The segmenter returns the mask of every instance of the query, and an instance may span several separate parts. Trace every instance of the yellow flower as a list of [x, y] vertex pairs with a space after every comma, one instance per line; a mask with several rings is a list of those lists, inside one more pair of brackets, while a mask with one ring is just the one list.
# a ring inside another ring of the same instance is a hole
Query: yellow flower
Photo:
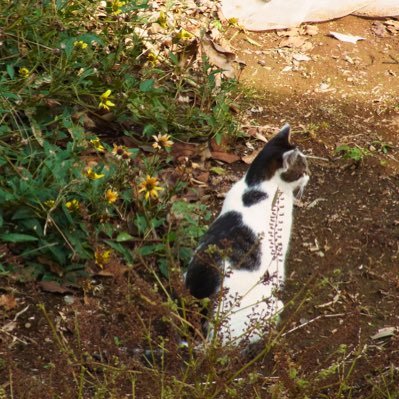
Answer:
[[170, 135], [166, 134], [158, 134], [157, 136], [155, 135], [152, 136], [155, 142], [151, 146], [155, 149], [160, 149], [164, 148], [166, 149], [172, 147], [173, 143], [174, 142], [170, 140]]
[[47, 200], [42, 203], [46, 206], [46, 207], [51, 208], [55, 205], [55, 200], [49, 199], [51, 200]]
[[102, 268], [108, 263], [109, 263], [111, 255], [112, 255], [112, 250], [103, 250], [105, 251], [96, 250], [95, 253], [95, 263], [101, 268]]
[[229, 23], [229, 25], [236, 27], [240, 26], [239, 25], [239, 22], [237, 18], [233, 17], [231, 18], [229, 18], [227, 22]]
[[73, 211], [78, 211], [80, 206], [80, 204], [78, 200], [77, 199], [73, 199], [73, 200], [66, 202], [66, 204], [65, 205], [68, 210]]
[[98, 137], [94, 138], [96, 139], [91, 139], [90, 142], [97, 151], [101, 152], [105, 152], [105, 149]]
[[122, 8], [126, 3], [127, 2], [116, 0], [112, 0], [111, 2], [111, 6], [112, 14], [114, 15], [118, 15], [123, 11], [119, 8]]
[[108, 203], [111, 204], [112, 204], [118, 200], [119, 196], [118, 192], [111, 190], [113, 189], [108, 189], [105, 193], [105, 197]]
[[148, 175], [147, 175], [146, 179], [142, 181], [139, 185], [139, 193], [145, 193], [145, 199], [148, 201], [150, 197], [155, 200], [158, 196], [158, 191], [162, 191], [164, 189], [158, 185], [158, 180], [156, 177], [152, 177]]
[[101, 178], [105, 176], [104, 174], [98, 174], [95, 172], [94, 172], [92, 168], [88, 168], [86, 171], [86, 173], [89, 178], [89, 179], [96, 180]]
[[167, 17], [165, 12], [163, 11], [161, 11], [158, 18], [157, 23], [164, 29], [168, 27]]
[[80, 41], [76, 41], [73, 43], [74, 47], [79, 48], [77, 49], [82, 49], [82, 50], [87, 48], [88, 46], [88, 44], [81, 40]]
[[101, 109], [110, 110], [110, 107], [114, 107], [116, 105], [108, 99], [110, 96], [112, 92], [108, 89], [100, 96], [100, 100], [99, 107]]
[[20, 68], [19, 69], [19, 75], [24, 78], [27, 78], [30, 74], [30, 70], [24, 67]]
[[149, 63], [153, 66], [157, 63], [158, 57], [153, 51], [150, 51], [147, 55], [147, 59]]
[[129, 159], [130, 157], [130, 155], [125, 146], [113, 144], [113, 148], [112, 153], [113, 154], [119, 159]]
[[194, 37], [194, 35], [182, 28], [181, 28], [179, 32], [178, 32], [176, 36], [179, 41], [186, 41]]

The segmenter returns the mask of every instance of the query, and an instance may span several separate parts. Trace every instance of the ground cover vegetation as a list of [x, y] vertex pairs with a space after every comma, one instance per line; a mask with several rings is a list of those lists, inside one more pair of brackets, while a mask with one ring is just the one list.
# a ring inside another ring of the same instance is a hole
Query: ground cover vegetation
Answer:
[[[189, 249], [201, 231], [201, 220], [206, 214], [201, 207], [176, 200], [184, 190], [184, 164], [181, 171], [168, 179], [160, 174], [171, 166], [170, 149], [174, 140], [188, 140], [199, 137], [208, 138], [233, 133], [235, 129], [228, 106], [229, 90], [215, 85], [215, 73], [205, 58], [198, 58], [197, 48], [199, 39], [184, 29], [175, 10], [153, 10], [146, 2], [113, 2], [106, 3], [78, 2], [8, 3], [2, 4], [1, 59], [1, 180], [0, 184], [2, 259], [1, 272], [11, 270], [22, 278], [52, 279], [56, 276], [71, 280], [85, 273], [87, 265], [94, 262], [101, 267], [114, 255], [131, 264], [135, 255], [122, 243], [135, 241], [134, 248], [144, 254], [157, 253], [165, 275], [166, 245], [181, 239], [175, 258], [187, 260]], [[147, 34], [154, 26], [161, 32], [154, 38]], [[150, 240], [157, 240], [158, 244], [147, 245]], [[168, 213], [176, 217], [165, 220]]]
[[[223, 78], [214, 58], [230, 59], [231, 53], [212, 44], [215, 32], [245, 34], [235, 21], [218, 21], [213, 2], [184, 3], [124, 1], [0, 1], [0, 398], [19, 398], [397, 398], [397, 330], [392, 327], [380, 330], [370, 343], [362, 336], [362, 329], [381, 327], [368, 318], [375, 310], [351, 291], [361, 277], [347, 272], [341, 264], [330, 273], [304, 274], [290, 282], [286, 300], [288, 317], [251, 352], [210, 344], [206, 350], [197, 347], [203, 338], [200, 324], [202, 303], [194, 303], [182, 289], [181, 274], [212, 215], [200, 191], [202, 178], [190, 156], [195, 152], [201, 158], [211, 139], [214, 150], [222, 160], [240, 159], [221, 151], [218, 145], [227, 138], [240, 136], [235, 100], [244, 93], [234, 80]], [[353, 187], [354, 170], [362, 172], [372, 153], [363, 146], [340, 146], [331, 155], [345, 158], [343, 186]], [[309, 247], [313, 256], [331, 256], [327, 244], [312, 243], [306, 246], [293, 244], [298, 254]], [[208, 171], [215, 176], [224, 175], [227, 187], [243, 170], [233, 170], [231, 178], [221, 165], [212, 164]], [[329, 128], [312, 126], [297, 134], [304, 144]], [[313, 164], [314, 186], [322, 186], [326, 167]], [[299, 221], [305, 226], [326, 217], [313, 209]], [[384, 298], [394, 298], [397, 282], [393, 277], [383, 293]], [[388, 300], [386, 314], [372, 316], [394, 320], [387, 313], [396, 308]], [[368, 282], [373, 271], [366, 266], [359, 272]], [[394, 147], [374, 144], [381, 156]], [[384, 179], [384, 198], [388, 198], [392, 189]], [[314, 199], [307, 208], [315, 207], [327, 199]], [[258, 112], [257, 100], [254, 96], [250, 113]], [[331, 199], [341, 181], [331, 184]], [[189, 341], [188, 347], [181, 347], [181, 336]], [[286, 112], [298, 117], [297, 106]], [[281, 105], [274, 115], [281, 122]], [[247, 41], [256, 47], [259, 43], [245, 36]], [[213, 56], [204, 49], [213, 47]], [[348, 203], [354, 202], [350, 192]]]

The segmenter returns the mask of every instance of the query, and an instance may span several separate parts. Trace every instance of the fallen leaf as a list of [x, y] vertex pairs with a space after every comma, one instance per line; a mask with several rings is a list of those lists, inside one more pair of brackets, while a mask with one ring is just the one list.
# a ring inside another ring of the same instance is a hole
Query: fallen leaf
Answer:
[[279, 30], [276, 32], [278, 36], [289, 37], [294, 36], [298, 36], [299, 34], [299, 28], [290, 28], [292, 29], [280, 30]]
[[294, 68], [290, 65], [285, 66], [282, 70], [282, 72], [288, 72], [292, 70]]
[[266, 143], [268, 141], [264, 135], [260, 132], [260, 129], [264, 130], [263, 127], [257, 126], [251, 126], [246, 129], [246, 133], [250, 136], [255, 138], [261, 141]]
[[58, 283], [54, 281], [40, 281], [38, 284], [41, 289], [46, 292], [63, 294], [68, 293], [72, 293], [75, 292], [71, 289], [65, 286], [63, 286]]
[[215, 66], [223, 71], [223, 75], [229, 78], [236, 78], [236, 71], [233, 65], [236, 55], [232, 52], [224, 48], [217, 44], [212, 40], [206, 37], [204, 37], [201, 41], [202, 50], [208, 58], [210, 64]]
[[380, 37], [385, 37], [387, 33], [386, 27], [385, 26], [382, 22], [378, 21], [377, 21], [375, 22], [374, 22], [371, 29], [374, 34]]
[[304, 54], [300, 53], [294, 53], [292, 56], [294, 60], [299, 62], [304, 61], [310, 61], [311, 59], [312, 58]]
[[203, 171], [198, 173], [194, 173], [194, 175], [195, 179], [203, 183], [207, 183], [209, 178], [209, 172], [205, 171]]
[[184, 158], [191, 158], [197, 155], [198, 155], [199, 151], [198, 145], [194, 144], [178, 142], [174, 142], [171, 152], [175, 160], [180, 160]]
[[319, 30], [317, 26], [315, 25], [307, 25], [303, 27], [304, 34], [312, 36], [317, 35], [319, 32]]
[[89, 117], [85, 111], [80, 111], [82, 112], [77, 112], [72, 115], [72, 118], [74, 122], [81, 122], [86, 130], [94, 129], [96, 126], [96, 124], [93, 119]]
[[291, 36], [284, 39], [280, 42], [279, 47], [299, 48], [300, 47], [304, 45], [307, 40], [305, 37], [297, 36]]
[[255, 138], [265, 143], [269, 142], [268, 141], [260, 132], [256, 132], [255, 134]]
[[338, 40], [343, 42], [347, 42], [355, 44], [360, 40], [366, 40], [364, 37], [349, 35], [331, 31], [330, 34], [330, 35]]
[[45, 98], [44, 101], [49, 108], [53, 108], [57, 106], [60, 106], [61, 104], [60, 102], [54, 99], [49, 98]]
[[242, 161], [247, 164], [251, 164], [256, 157], [260, 152], [263, 149], [261, 148], [257, 150], [256, 150], [250, 154], [245, 156], [241, 158]]
[[391, 26], [398, 30], [399, 30], [399, 21], [395, 20], [388, 20], [383, 23], [386, 25]]
[[0, 306], [5, 308], [6, 310], [10, 310], [16, 307], [17, 303], [15, 297], [8, 295], [4, 294], [0, 296]]
[[250, 42], [249, 43], [258, 47], [261, 47], [262, 45], [256, 41], [250, 38], [251, 37], [246, 37], [246, 41]]
[[377, 340], [389, 337], [396, 335], [394, 334], [399, 330], [395, 327], [386, 327], [379, 329], [377, 333], [371, 336], [371, 337], [373, 340]]
[[216, 151], [210, 152], [213, 159], [219, 160], [230, 164], [238, 161], [239, 159], [240, 161], [240, 157], [235, 154], [228, 153], [224, 152]]
[[1, 331], [8, 332], [10, 333], [11, 332], [17, 327], [17, 325], [16, 321], [11, 321], [9, 322], [0, 328]]
[[95, 273], [96, 276], [107, 277], [115, 277], [114, 273], [112, 271], [106, 270], [101, 270]]
[[217, 143], [215, 139], [213, 137], [210, 141], [210, 145], [209, 146], [211, 151], [218, 151], [222, 152], [229, 148], [229, 141], [227, 137], [225, 136], [223, 136], [220, 142], [221, 143]]

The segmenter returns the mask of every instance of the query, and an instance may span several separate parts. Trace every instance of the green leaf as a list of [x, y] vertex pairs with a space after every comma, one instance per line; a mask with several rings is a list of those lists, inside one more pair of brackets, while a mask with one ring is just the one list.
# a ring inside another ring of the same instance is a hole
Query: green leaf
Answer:
[[163, 250], [164, 250], [165, 247], [163, 243], [159, 243], [161, 244], [153, 244], [144, 246], [138, 249], [138, 251], [142, 256], [146, 256], [158, 253]]
[[225, 170], [224, 168], [220, 167], [213, 167], [209, 170], [212, 172], [218, 175], [224, 175], [226, 171]]
[[133, 257], [131, 251], [124, 247], [122, 244], [114, 242], [110, 240], [105, 240], [106, 243], [113, 249], [124, 256], [125, 260], [129, 263], [133, 263]]
[[0, 203], [2, 203], [14, 200], [16, 196], [0, 188]]
[[32, 218], [32, 216], [34, 216], [33, 210], [31, 208], [23, 206], [23, 207], [18, 208], [14, 213], [11, 219], [12, 220], [19, 220], [23, 219]]
[[15, 75], [15, 71], [13, 66], [9, 64], [7, 64], [6, 68], [7, 72], [12, 80], [13, 78], [14, 80]]
[[2, 240], [6, 242], [18, 243], [23, 242], [28, 242], [37, 241], [38, 239], [39, 238], [30, 235], [17, 233], [6, 233], [0, 235], [0, 240]]
[[146, 124], [143, 130], [143, 135], [148, 136], [150, 136], [156, 134], [157, 130], [156, 126], [153, 124]]
[[129, 241], [135, 238], [128, 233], [126, 232], [121, 232], [121, 234], [120, 232], [116, 238], [117, 243], [118, 242], [122, 242]]
[[169, 53], [169, 57], [174, 65], [178, 65], [179, 64], [179, 60], [177, 56], [174, 53], [170, 52]]
[[169, 264], [167, 260], [168, 259], [162, 258], [158, 260], [158, 266], [161, 273], [165, 278], [168, 278], [169, 276], [169, 268], [168, 266]]
[[148, 79], [140, 83], [140, 88], [139, 86], [140, 91], [144, 92], [148, 92], [152, 91], [154, 83], [154, 79]]

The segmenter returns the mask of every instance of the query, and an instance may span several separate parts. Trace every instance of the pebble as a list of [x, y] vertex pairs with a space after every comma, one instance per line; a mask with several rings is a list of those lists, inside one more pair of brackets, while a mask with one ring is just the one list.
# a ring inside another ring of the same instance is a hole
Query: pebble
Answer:
[[64, 296], [64, 302], [68, 305], [72, 305], [74, 303], [75, 299], [72, 295], [68, 295]]

